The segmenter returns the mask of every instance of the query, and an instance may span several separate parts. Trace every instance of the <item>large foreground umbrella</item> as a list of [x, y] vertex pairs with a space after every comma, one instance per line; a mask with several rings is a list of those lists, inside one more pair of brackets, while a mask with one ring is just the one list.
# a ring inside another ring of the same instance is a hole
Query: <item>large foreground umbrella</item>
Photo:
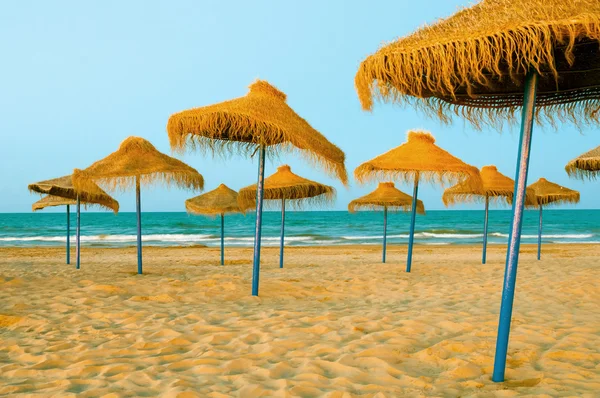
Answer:
[[419, 182], [424, 181], [441, 184], [462, 182], [472, 185], [474, 189], [483, 189], [478, 169], [467, 164], [435, 145], [435, 139], [429, 132], [409, 131], [407, 142], [359, 166], [354, 173], [356, 179], [360, 182], [369, 181], [386, 178], [392, 179], [399, 178], [406, 182], [414, 184], [411, 211], [411, 222], [408, 249], [406, 272], [411, 271], [413, 245]]
[[77, 178], [76, 174], [74, 178], [74, 182], [77, 189], [86, 189], [91, 179], [106, 186], [111, 190], [119, 189], [124, 190], [136, 188], [137, 233], [138, 274], [142, 274], [141, 212], [141, 184], [150, 185], [158, 182], [190, 189], [203, 189], [204, 182], [203, 178], [196, 170], [179, 160], [166, 155], [160, 152], [148, 141], [142, 138], [132, 136], [123, 141], [118, 150], [109, 155], [105, 158], [96, 162], [85, 170], [90, 179]]
[[[382, 256], [382, 263], [386, 262], [387, 226], [387, 216], [388, 210], [397, 210], [410, 211], [413, 200], [411, 196], [404, 193], [396, 188], [393, 182], [381, 182], [375, 190], [369, 194], [351, 201], [348, 206], [348, 212], [353, 213], [360, 209], [383, 210], [383, 233]], [[417, 199], [417, 213], [421, 214], [425, 214], [425, 209], [422, 201]]]
[[221, 265], [224, 265], [224, 215], [230, 213], [241, 213], [237, 200], [239, 194], [222, 183], [217, 188], [213, 190], [185, 201], [186, 210], [190, 213], [212, 216], [220, 215], [221, 227]]
[[264, 164], [267, 147], [272, 154], [284, 151], [296, 151], [313, 163], [317, 163], [332, 175], [338, 177], [343, 183], [347, 184], [344, 153], [293, 111], [286, 103], [286, 95], [265, 81], [258, 80], [250, 86], [250, 91], [246, 96], [209, 106], [182, 111], [171, 116], [168, 121], [167, 129], [172, 149], [183, 151], [188, 147], [208, 150], [213, 152], [253, 154], [259, 151], [256, 214], [256, 223], [254, 247], [252, 294], [258, 295], [260, 264], [260, 251], [264, 182]]
[[[274, 201], [281, 203], [281, 224], [280, 247], [280, 268], [283, 268], [284, 250], [285, 222], [285, 217], [286, 201], [290, 202], [294, 207], [299, 208], [307, 204], [315, 205], [331, 202], [335, 199], [335, 191], [333, 187], [318, 183], [299, 176], [293, 173], [288, 165], [278, 167], [277, 172], [265, 179], [263, 198], [267, 201]], [[257, 184], [240, 189], [238, 198], [238, 202], [243, 209], [248, 209], [256, 205]]]
[[569, 176], [582, 179], [594, 179], [600, 176], [600, 146], [589, 151], [570, 161], [565, 168]]
[[371, 109], [375, 97], [391, 102], [409, 103], [447, 121], [453, 113], [466, 118], [474, 125], [499, 124], [505, 120], [515, 120], [515, 114], [522, 110], [522, 124], [515, 184], [515, 199], [513, 203], [513, 218], [510, 234], [494, 368], [492, 379], [498, 383], [504, 379], [508, 341], [512, 311], [533, 124], [533, 119], [570, 120], [577, 122], [597, 121], [600, 117], [600, 2], [596, 0], [485, 0], [446, 19], [425, 27], [384, 47], [361, 63], [354, 82], [364, 109]]
[[[109, 209], [113, 210], [116, 215], [119, 209], [119, 203], [111, 197], [94, 183], [89, 183], [84, 190], [77, 192], [73, 183], [73, 175], [61, 177], [28, 185], [28, 189], [33, 192], [49, 195], [32, 205], [32, 209], [35, 211], [48, 206], [67, 205], [67, 264], [70, 264], [70, 205], [75, 203], [77, 208], [76, 223], [76, 268], [80, 270], [80, 206], [82, 202], [87, 205], [94, 204]], [[82, 173], [82, 178], [85, 178]]]
[[527, 188], [530, 189], [535, 193], [537, 206], [539, 206], [539, 217], [538, 240], [538, 248], [537, 259], [541, 260], [541, 255], [543, 219], [543, 207], [546, 205], [557, 205], [563, 203], [579, 203], [580, 198], [580, 194], [578, 191], [572, 190], [551, 182], [543, 178], [541, 178]]
[[[444, 203], [447, 207], [459, 203], [466, 203], [484, 201], [485, 205], [484, 228], [482, 258], [482, 264], [486, 264], [489, 207], [490, 201], [501, 202], [503, 201], [512, 203], [512, 199], [514, 191], [514, 180], [500, 173], [495, 166], [484, 166], [480, 171], [481, 179], [483, 183], [483, 190], [479, 190], [473, 189], [472, 185], [460, 183], [445, 190], [442, 198]], [[537, 205], [534, 191], [527, 189], [527, 205]]]

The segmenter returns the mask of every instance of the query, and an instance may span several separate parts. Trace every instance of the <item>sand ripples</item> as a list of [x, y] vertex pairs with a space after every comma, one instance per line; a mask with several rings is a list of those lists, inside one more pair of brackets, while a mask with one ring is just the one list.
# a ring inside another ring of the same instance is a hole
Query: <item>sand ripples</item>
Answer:
[[[600, 293], [597, 248], [568, 247], [569, 253], [581, 250], [573, 259], [550, 254], [540, 263], [525, 258], [520, 267], [506, 384], [490, 382], [503, 269], [502, 250], [492, 248], [488, 266], [479, 265], [476, 248], [429, 248], [419, 253], [412, 275], [404, 274], [402, 265], [377, 263], [377, 248], [297, 249], [289, 250], [285, 269], [278, 269], [275, 249], [265, 251], [260, 298], [249, 296], [251, 269], [248, 249], [230, 250], [231, 263], [223, 268], [214, 264], [215, 250], [197, 249], [147, 249], [146, 276], [129, 273], [135, 259], [131, 250], [86, 250], [82, 271], [61, 264], [61, 252], [54, 249], [40, 250], [37, 256], [20, 257], [19, 252], [2, 253], [0, 271], [0, 394], [41, 394], [45, 396], [80, 396], [325, 397], [466, 396], [563, 395], [593, 396], [600, 388]], [[403, 262], [403, 252], [391, 249], [391, 261]]]

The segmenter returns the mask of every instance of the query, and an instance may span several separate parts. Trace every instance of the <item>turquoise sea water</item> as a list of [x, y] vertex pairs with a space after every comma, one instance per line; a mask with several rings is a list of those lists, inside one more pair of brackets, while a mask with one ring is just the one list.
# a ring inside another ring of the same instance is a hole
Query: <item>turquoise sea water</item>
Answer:
[[[382, 236], [382, 212], [363, 212], [352, 214], [340, 211], [296, 212], [287, 211], [286, 216], [286, 244], [294, 246], [321, 245], [380, 244]], [[195, 245], [218, 246], [220, 241], [220, 219], [189, 215], [185, 213], [143, 213], [142, 217], [144, 246], [182, 246]], [[25, 214], [0, 214], [0, 246], [62, 246], [66, 240], [66, 213], [29, 213]], [[424, 216], [417, 216], [416, 244], [471, 244], [481, 242], [483, 226], [483, 211], [430, 211]], [[571, 244], [584, 243], [600, 243], [600, 210], [545, 210], [543, 241], [549, 243]], [[107, 213], [81, 212], [82, 243], [88, 246], [118, 247], [135, 245], [136, 222], [135, 213]], [[239, 247], [252, 246], [255, 219], [254, 215], [227, 215], [225, 219], [226, 245]], [[491, 210], [490, 214], [489, 243], [507, 243], [511, 214], [510, 210]], [[407, 243], [410, 216], [405, 213], [390, 213], [388, 220], [388, 243]], [[265, 212], [263, 222], [263, 245], [274, 246], [279, 245], [280, 221], [280, 212]], [[538, 211], [526, 211], [523, 227], [523, 243], [537, 243]], [[71, 212], [72, 238], [74, 243], [75, 215]]]

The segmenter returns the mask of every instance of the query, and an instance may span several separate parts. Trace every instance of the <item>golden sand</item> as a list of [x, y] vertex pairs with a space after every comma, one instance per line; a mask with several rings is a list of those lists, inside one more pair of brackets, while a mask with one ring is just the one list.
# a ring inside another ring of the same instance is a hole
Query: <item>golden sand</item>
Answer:
[[519, 268], [506, 383], [490, 382], [504, 268], [504, 247], [490, 246], [487, 266], [480, 265], [480, 247], [417, 246], [411, 275], [404, 272], [405, 247], [389, 247], [387, 264], [380, 264], [380, 247], [288, 248], [285, 269], [278, 269], [277, 248], [264, 249], [259, 298], [251, 297], [251, 249], [228, 249], [226, 266], [218, 266], [218, 249], [192, 248], [145, 248], [145, 275], [135, 275], [135, 249], [82, 249], [82, 270], [63, 264], [64, 252], [59, 249], [0, 249], [0, 395], [68, 396], [277, 397], [508, 397], [515, 396], [556, 397], [561, 396], [598, 397], [600, 380], [600, 245], [546, 245], [542, 261], [535, 261], [535, 247], [523, 246]]

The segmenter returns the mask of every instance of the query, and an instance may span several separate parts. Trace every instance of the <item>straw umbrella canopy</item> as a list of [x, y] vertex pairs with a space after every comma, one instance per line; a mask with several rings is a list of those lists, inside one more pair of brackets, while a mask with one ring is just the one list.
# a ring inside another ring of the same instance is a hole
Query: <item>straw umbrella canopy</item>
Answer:
[[188, 148], [206, 150], [216, 153], [238, 153], [249, 155], [259, 152], [258, 171], [258, 198], [256, 206], [257, 216], [254, 250], [252, 295], [258, 295], [260, 264], [260, 237], [261, 233], [265, 154], [268, 147], [270, 154], [285, 152], [297, 152], [311, 163], [318, 165], [331, 175], [339, 178], [342, 183], [347, 185], [348, 181], [345, 165], [345, 154], [297, 114], [286, 102], [286, 95], [266, 81], [258, 80], [249, 86], [250, 90], [246, 96], [208, 106], [182, 111], [171, 116], [168, 121], [167, 130], [172, 149], [182, 151]]
[[[348, 206], [348, 212], [353, 213], [360, 209], [379, 210], [383, 210], [383, 234], [382, 257], [382, 263], [386, 262], [387, 225], [387, 214], [388, 210], [401, 210], [406, 212], [411, 211], [412, 197], [397, 189], [393, 182], [380, 182], [377, 188], [369, 194], [351, 201]], [[417, 200], [417, 214], [425, 214], [425, 210], [422, 200]]]
[[537, 259], [541, 260], [542, 233], [543, 225], [543, 207], [549, 205], [556, 205], [564, 203], [568, 203], [575, 204], [580, 202], [580, 194], [579, 192], [551, 182], [543, 178], [541, 178], [536, 182], [532, 184], [527, 188], [532, 190], [536, 197], [536, 205], [530, 206], [529, 207], [539, 206], [538, 245]]
[[76, 268], [80, 270], [80, 206], [82, 202], [87, 205], [97, 205], [112, 210], [116, 214], [119, 209], [119, 203], [110, 196], [98, 186], [93, 183], [88, 184], [85, 190], [77, 191], [74, 186], [72, 175], [42, 181], [28, 185], [28, 189], [32, 192], [48, 195], [32, 205], [32, 210], [35, 211], [50, 206], [66, 205], [67, 221], [66, 263], [70, 265], [70, 205], [75, 204], [77, 209], [76, 222]]
[[421, 131], [409, 131], [407, 142], [371, 160], [360, 165], [354, 172], [355, 178], [362, 183], [373, 180], [387, 178], [404, 180], [406, 182], [414, 184], [412, 199], [412, 210], [406, 272], [411, 271], [416, 209], [419, 181], [441, 184], [463, 182], [470, 185], [475, 189], [483, 189], [478, 169], [465, 163], [439, 147], [435, 145], [435, 139], [430, 133]]
[[87, 185], [84, 190], [76, 191], [73, 181], [73, 175], [69, 175], [53, 179], [42, 181], [28, 185], [28, 189], [33, 192], [71, 200], [76, 202], [78, 198], [80, 202], [88, 204], [95, 204], [111, 210], [116, 214], [119, 209], [119, 203], [110, 196], [97, 185], [94, 182]]
[[[264, 182], [264, 199], [267, 200], [267, 205], [274, 203], [281, 203], [281, 224], [280, 247], [280, 268], [283, 268], [285, 225], [285, 217], [286, 201], [291, 203], [293, 207], [300, 208], [306, 205], [320, 205], [334, 202], [335, 196], [335, 188], [304, 178], [293, 173], [289, 165], [281, 165], [274, 174], [266, 178]], [[256, 202], [257, 184], [240, 189], [238, 199], [238, 203], [242, 209], [248, 209], [254, 207]]]
[[563, 1], [559, 0], [485, 0], [384, 46], [361, 63], [355, 78], [355, 84], [363, 109], [372, 110], [374, 99], [410, 104], [444, 120], [450, 120], [453, 114], [463, 117], [476, 126], [512, 119], [520, 110], [524, 103], [524, 78], [531, 69], [538, 75], [536, 104], [539, 116], [554, 120], [571, 119], [574, 123], [600, 118], [597, 110], [600, 105], [600, 48], [600, 3], [596, 0]]
[[230, 213], [242, 213], [237, 201], [238, 193], [228, 187], [224, 184], [220, 184], [217, 188], [213, 190], [185, 201], [186, 210], [190, 213], [211, 216], [220, 215], [221, 221], [221, 265], [224, 265], [224, 215]]
[[138, 274], [142, 274], [141, 218], [141, 184], [148, 185], [159, 183], [197, 190], [202, 190], [204, 185], [204, 179], [197, 171], [183, 162], [160, 152], [148, 141], [142, 138], [131, 136], [124, 140], [116, 151], [105, 158], [94, 163], [84, 171], [89, 178], [79, 178], [75, 175], [74, 182], [76, 189], [84, 190], [94, 181], [99, 183], [111, 190], [126, 190], [135, 188], [136, 192], [138, 266]]
[[449, 122], [453, 114], [467, 119], [477, 128], [485, 124], [500, 125], [504, 120], [515, 121], [515, 115], [522, 109], [521, 139], [517, 165], [515, 197], [507, 258], [493, 379], [496, 383], [504, 380], [517, 267], [534, 117], [539, 121], [570, 120], [575, 123], [597, 122], [600, 118], [600, 2], [593, 0], [564, 1], [556, 0], [486, 0], [386, 45], [363, 61], [355, 77], [355, 84], [363, 109], [372, 109], [374, 99], [412, 105]]
[[572, 177], [582, 179], [594, 179], [600, 176], [600, 146], [587, 152], [572, 160], [566, 165], [565, 169], [569, 176]]
[[[512, 203], [515, 181], [499, 172], [495, 165], [481, 167], [480, 174], [483, 185], [483, 190], [474, 189], [468, 184], [460, 183], [445, 190], [442, 198], [446, 207], [460, 203], [467, 203], [484, 201], [485, 205], [484, 228], [483, 240], [482, 264], [486, 264], [488, 228], [489, 208], [490, 201], [499, 202]], [[527, 189], [526, 194], [526, 204], [535, 206], [537, 202], [534, 191]]]

